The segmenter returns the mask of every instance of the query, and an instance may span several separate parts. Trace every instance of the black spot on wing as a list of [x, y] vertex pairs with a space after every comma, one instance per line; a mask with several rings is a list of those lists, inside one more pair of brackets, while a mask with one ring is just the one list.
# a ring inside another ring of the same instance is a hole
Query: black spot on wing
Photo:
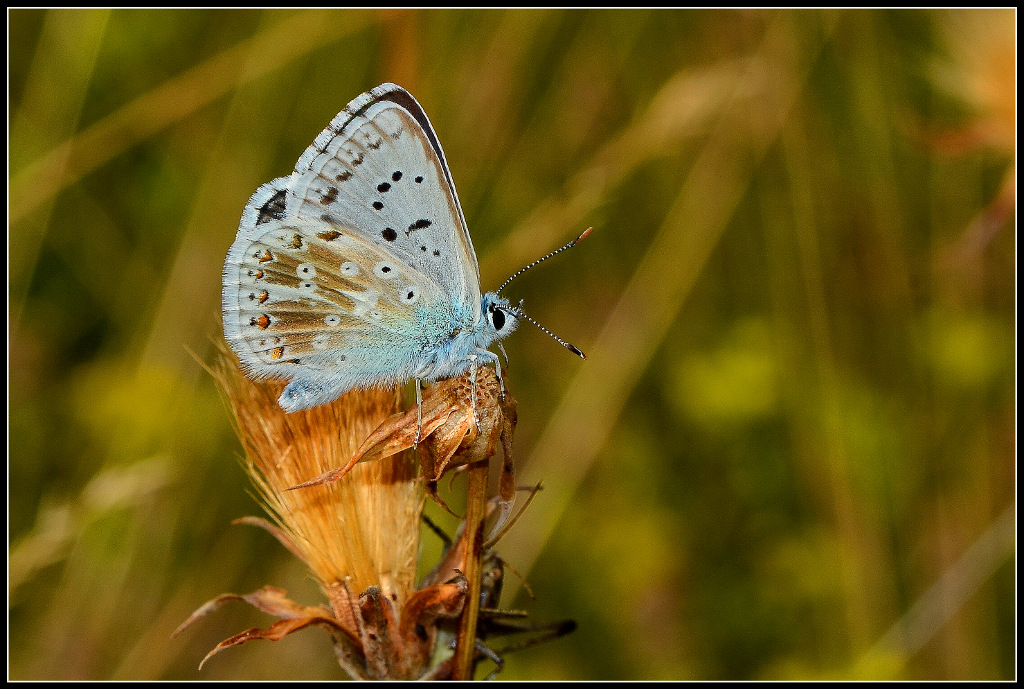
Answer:
[[406, 232], [406, 235], [409, 236], [412, 232], [417, 230], [424, 229], [432, 225], [431, 221], [427, 219], [420, 219], [411, 224], [410, 224]]
[[327, 191], [322, 193], [321, 200], [321, 205], [329, 205], [333, 203], [338, 197], [339, 193], [338, 189], [334, 187], [329, 187]]
[[256, 223], [257, 225], [274, 220], [279, 220], [283, 218], [286, 210], [285, 202], [286, 196], [286, 190], [280, 190], [261, 206], [258, 212]]

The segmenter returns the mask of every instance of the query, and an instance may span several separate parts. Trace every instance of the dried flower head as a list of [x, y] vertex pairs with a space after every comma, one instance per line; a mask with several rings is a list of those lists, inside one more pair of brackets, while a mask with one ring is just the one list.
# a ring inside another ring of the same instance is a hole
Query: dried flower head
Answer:
[[330, 602], [330, 607], [300, 605], [288, 599], [285, 591], [269, 586], [247, 595], [223, 594], [199, 608], [175, 634], [226, 602], [241, 599], [280, 619], [266, 629], [251, 629], [225, 640], [206, 656], [255, 639], [274, 640], [313, 625], [331, 634], [340, 665], [355, 679], [414, 679], [451, 671], [441, 667], [429, 670], [440, 628], [448, 629], [461, 613], [469, 592], [479, 590], [481, 582], [467, 582], [464, 572], [468, 549], [463, 547], [457, 564], [449, 556], [443, 574], [435, 573], [416, 590], [414, 579], [425, 484], [432, 488], [446, 469], [492, 457], [500, 440], [507, 455], [500, 502], [503, 513], [512, 503], [511, 439], [515, 421], [515, 401], [501, 395], [493, 369], [478, 368], [475, 388], [468, 375], [429, 386], [424, 397], [419, 471], [413, 451], [419, 410], [399, 411], [399, 393], [375, 389], [350, 391], [331, 404], [286, 415], [277, 404], [282, 384], [247, 380], [229, 353], [224, 350], [215, 374], [227, 394], [247, 456], [247, 468], [274, 523], [252, 516], [238, 521], [264, 527], [310, 568]]
[[421, 490], [417, 483], [415, 462], [410, 453], [394, 454], [386, 462], [365, 463], [351, 474], [350, 480], [298, 491], [287, 489], [338, 464], [340, 459], [352, 456], [367, 435], [400, 406], [397, 391], [374, 389], [351, 391], [332, 403], [286, 415], [276, 403], [283, 383], [254, 382], [244, 377], [235, 366], [223, 365], [219, 374], [229, 398], [248, 459], [247, 468], [273, 520], [288, 539], [286, 545], [308, 565], [324, 589], [334, 591], [343, 582], [357, 592], [377, 584], [390, 596], [393, 592], [403, 601], [413, 589], [418, 542]]

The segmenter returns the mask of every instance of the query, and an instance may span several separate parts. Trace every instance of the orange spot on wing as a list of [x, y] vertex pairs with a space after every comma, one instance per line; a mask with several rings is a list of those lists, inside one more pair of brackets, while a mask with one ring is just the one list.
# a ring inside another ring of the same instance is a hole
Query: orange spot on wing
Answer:
[[277, 360], [282, 358], [284, 353], [284, 346], [271, 350], [270, 355], [272, 359]]
[[258, 258], [260, 263], [271, 261], [275, 259], [269, 250], [265, 250], [264, 255]]
[[266, 329], [270, 324], [270, 320], [269, 316], [265, 314], [261, 314], [259, 317], [255, 317], [250, 320], [250, 324], [257, 326], [261, 329]]

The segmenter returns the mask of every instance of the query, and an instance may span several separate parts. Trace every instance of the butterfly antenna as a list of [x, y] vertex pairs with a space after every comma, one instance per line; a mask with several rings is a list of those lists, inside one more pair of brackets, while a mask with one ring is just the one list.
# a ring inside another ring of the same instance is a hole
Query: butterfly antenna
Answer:
[[518, 318], [524, 318], [533, 324], [545, 333], [554, 339], [564, 347], [581, 358], [585, 360], [586, 356], [583, 352], [569, 342], [563, 340], [557, 336], [523, 311], [522, 306], [523, 301], [521, 300], [516, 310]]
[[500, 286], [496, 292], [498, 294], [514, 279], [531, 268], [552, 257], [574, 246], [584, 239], [593, 229], [591, 226], [575, 239], [558, 249], [553, 251], [519, 270], [510, 277]]

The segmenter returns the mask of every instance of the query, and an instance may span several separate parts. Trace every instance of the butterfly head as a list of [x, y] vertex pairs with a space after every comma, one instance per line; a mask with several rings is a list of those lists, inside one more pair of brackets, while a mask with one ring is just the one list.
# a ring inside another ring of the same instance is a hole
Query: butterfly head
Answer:
[[517, 307], [511, 305], [508, 300], [493, 292], [489, 292], [484, 295], [482, 302], [482, 310], [487, 326], [493, 333], [493, 339], [500, 339], [505, 337], [517, 328], [521, 315], [521, 310]]

